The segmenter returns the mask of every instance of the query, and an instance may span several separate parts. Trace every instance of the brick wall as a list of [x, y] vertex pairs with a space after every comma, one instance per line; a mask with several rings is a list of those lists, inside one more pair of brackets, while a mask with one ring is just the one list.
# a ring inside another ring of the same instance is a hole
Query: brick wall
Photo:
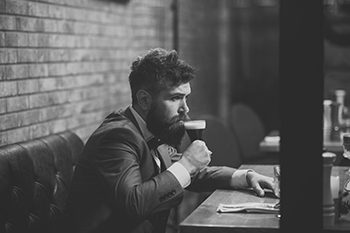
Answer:
[[129, 67], [133, 59], [139, 54], [152, 47], [158, 47], [172, 48], [172, 23], [171, 0], [131, 0], [124, 4], [117, 1], [107, 0], [0, 0], [0, 145], [8, 144], [31, 139], [63, 131], [69, 129], [75, 132], [84, 140], [88, 137], [105, 116], [112, 110], [127, 106], [130, 102], [130, 94], [128, 80]]

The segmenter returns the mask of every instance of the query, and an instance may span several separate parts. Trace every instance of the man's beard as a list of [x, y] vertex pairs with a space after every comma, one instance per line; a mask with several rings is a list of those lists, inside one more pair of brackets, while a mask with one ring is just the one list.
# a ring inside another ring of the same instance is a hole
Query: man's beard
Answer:
[[184, 121], [189, 120], [189, 116], [185, 113], [181, 115], [176, 116], [171, 119], [170, 122], [165, 122], [165, 119], [161, 117], [157, 114], [157, 108], [154, 106], [152, 106], [146, 119], [147, 128], [158, 138], [163, 142], [174, 147], [179, 146], [183, 137], [185, 133]]

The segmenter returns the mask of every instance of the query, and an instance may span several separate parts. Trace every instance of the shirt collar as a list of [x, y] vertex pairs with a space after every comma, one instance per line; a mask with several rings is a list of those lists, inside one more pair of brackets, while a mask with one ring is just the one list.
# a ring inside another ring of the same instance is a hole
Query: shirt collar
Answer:
[[131, 106], [130, 107], [131, 113], [132, 113], [136, 120], [141, 130], [141, 132], [145, 140], [148, 141], [153, 138], [154, 138], [154, 135], [148, 130], [146, 122], [144, 120], [135, 109]]

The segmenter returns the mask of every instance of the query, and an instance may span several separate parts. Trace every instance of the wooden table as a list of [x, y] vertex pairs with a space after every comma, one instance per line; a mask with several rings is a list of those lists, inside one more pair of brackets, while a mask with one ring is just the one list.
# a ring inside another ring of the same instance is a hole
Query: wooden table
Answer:
[[[265, 139], [262, 141], [261, 141], [259, 145], [260, 151], [265, 152], [279, 152], [279, 142], [275, 141], [269, 141]], [[343, 152], [343, 148], [341, 142], [335, 141], [328, 141], [324, 142], [324, 147], [327, 151], [334, 152], [338, 153]]]
[[[343, 154], [343, 149], [342, 142], [340, 141], [335, 141], [326, 140], [323, 144], [324, 149], [327, 151], [335, 153], [337, 156], [334, 165], [339, 166], [350, 166], [350, 160], [347, 159], [342, 156]], [[276, 140], [279, 133], [275, 131], [273, 131], [273, 135], [269, 135], [265, 137], [263, 141], [260, 142], [259, 147], [259, 148], [261, 152], [270, 153], [278, 153], [280, 150], [280, 144], [279, 140]]]
[[[278, 232], [279, 228], [279, 219], [276, 214], [256, 213], [217, 213], [216, 209], [220, 203], [229, 204], [236, 204], [246, 202], [277, 203], [278, 201], [271, 192], [266, 193], [266, 196], [262, 198], [256, 196], [254, 192], [250, 190], [217, 190], [209, 196], [209, 197], [180, 224], [181, 233], [205, 232], [206, 233], [215, 232], [215, 233], [238, 232]], [[273, 169], [271, 165], [245, 165], [240, 168], [251, 168], [260, 173], [267, 175], [272, 176]]]
[[[279, 141], [275, 140], [275, 137], [277, 136], [271, 136], [269, 135], [265, 137], [263, 141], [261, 141], [259, 145], [260, 151], [265, 152], [279, 152], [279, 148], [280, 144]], [[324, 141], [324, 148], [328, 151], [336, 153], [342, 153], [343, 151], [342, 142], [340, 141]], [[272, 138], [274, 139], [272, 140], [271, 140]]]
[[[275, 214], [257, 213], [217, 213], [216, 209], [220, 203], [229, 204], [236, 204], [246, 202], [275, 203], [279, 200], [273, 196], [271, 192], [267, 192], [265, 196], [261, 198], [256, 196], [254, 192], [249, 190], [216, 190], [196, 209], [182, 222], [180, 224], [180, 229], [181, 233], [214, 233], [243, 232], [247, 233], [266, 232], [279, 232], [279, 219]], [[350, 232], [350, 212], [349, 214], [340, 218], [334, 226], [325, 228], [331, 230], [337, 232]], [[273, 165], [243, 165], [239, 168], [245, 169], [250, 168], [264, 175], [272, 176], [273, 170]], [[345, 173], [349, 167], [344, 167], [334, 166], [332, 170], [332, 176], [340, 175], [340, 188], [342, 188], [347, 178]]]

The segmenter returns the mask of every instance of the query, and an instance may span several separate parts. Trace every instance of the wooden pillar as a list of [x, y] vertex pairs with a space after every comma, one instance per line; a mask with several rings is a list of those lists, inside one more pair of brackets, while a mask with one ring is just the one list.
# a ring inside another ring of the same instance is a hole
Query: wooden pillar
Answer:
[[280, 0], [280, 54], [279, 58], [280, 90], [281, 128], [281, 205], [282, 217], [280, 223], [281, 232], [321, 232], [322, 224], [322, 150], [323, 86], [323, 39], [322, 26], [323, 0], [312, 1], [296, 0]]

